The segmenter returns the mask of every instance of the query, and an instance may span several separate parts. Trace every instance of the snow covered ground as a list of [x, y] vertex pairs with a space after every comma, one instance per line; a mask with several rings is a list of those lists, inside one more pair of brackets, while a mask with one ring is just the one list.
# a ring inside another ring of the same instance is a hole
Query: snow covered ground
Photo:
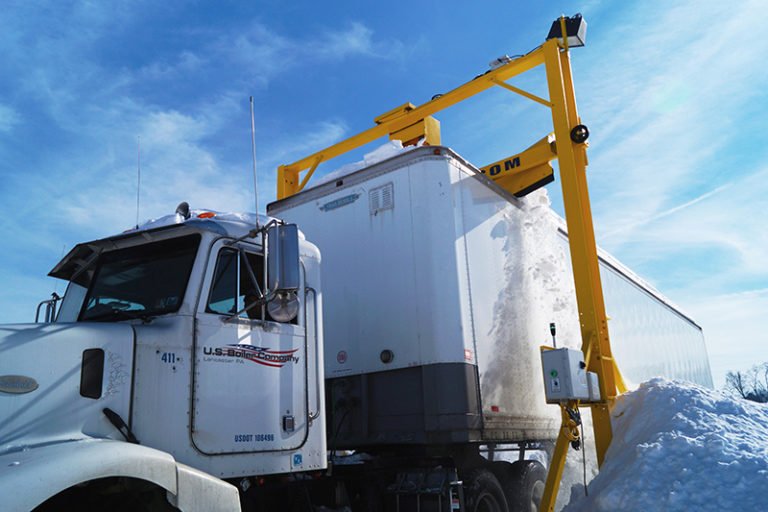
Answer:
[[595, 511], [753, 511], [768, 511], [768, 405], [750, 402], [692, 384], [658, 378], [648, 381], [620, 398], [613, 411], [614, 437], [602, 469], [588, 487], [589, 496], [573, 500], [564, 510], [568, 512]]

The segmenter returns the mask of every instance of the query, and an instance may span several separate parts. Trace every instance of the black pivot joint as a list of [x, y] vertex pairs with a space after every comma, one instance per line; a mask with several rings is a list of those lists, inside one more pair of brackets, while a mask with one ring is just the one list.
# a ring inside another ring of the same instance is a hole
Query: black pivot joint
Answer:
[[570, 136], [573, 142], [578, 143], [582, 143], [586, 142], [589, 136], [589, 131], [586, 125], [580, 124], [571, 129]]

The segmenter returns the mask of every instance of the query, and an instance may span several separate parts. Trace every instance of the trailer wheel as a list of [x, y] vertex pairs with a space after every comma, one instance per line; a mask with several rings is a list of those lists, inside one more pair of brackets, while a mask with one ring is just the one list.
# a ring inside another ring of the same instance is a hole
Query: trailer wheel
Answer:
[[543, 465], [537, 461], [530, 460], [511, 462], [498, 461], [493, 463], [493, 470], [501, 484], [509, 507], [509, 512], [537, 512], [542, 498], [547, 472]]
[[496, 477], [492, 472], [486, 469], [481, 468], [468, 471], [464, 476], [465, 498], [468, 512], [508, 512], [507, 502], [501, 485]]

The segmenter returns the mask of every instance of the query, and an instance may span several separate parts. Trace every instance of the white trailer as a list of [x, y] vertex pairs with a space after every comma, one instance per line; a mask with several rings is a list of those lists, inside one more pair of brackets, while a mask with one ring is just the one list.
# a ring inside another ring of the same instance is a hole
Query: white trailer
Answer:
[[[556, 322], [559, 344], [579, 348], [581, 340], [564, 223], [551, 210], [543, 190], [519, 200], [505, 192], [450, 149], [443, 147], [420, 147], [269, 205], [268, 213], [297, 223], [323, 251], [325, 337], [329, 424], [334, 448], [380, 451], [397, 445], [444, 446], [458, 448], [485, 443], [509, 443], [554, 439], [560, 423], [558, 408], [546, 406], [541, 381], [540, 345], [551, 343], [549, 323]], [[600, 255], [613, 352], [626, 379], [638, 383], [657, 374], [712, 386], [708, 361], [701, 328], [628, 269], [605, 253]]]

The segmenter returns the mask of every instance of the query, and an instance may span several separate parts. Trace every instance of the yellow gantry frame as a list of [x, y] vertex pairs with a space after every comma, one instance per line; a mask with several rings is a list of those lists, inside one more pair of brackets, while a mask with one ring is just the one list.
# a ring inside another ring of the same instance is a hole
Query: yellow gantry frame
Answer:
[[[567, 40], [551, 39], [538, 48], [418, 107], [407, 104], [378, 118], [376, 126], [291, 164], [278, 167], [277, 194], [279, 200], [301, 191], [319, 164], [382, 137], [399, 132], [411, 133], [410, 128], [421, 123], [430, 124], [433, 114], [495, 86], [499, 86], [551, 108], [567, 227], [581, 329], [583, 351], [588, 370], [598, 373], [602, 401], [591, 405], [598, 464], [602, 465], [612, 434], [609, 412], [617, 393], [617, 384], [624, 388], [612, 357], [586, 176], [586, 144], [572, 141], [571, 131], [581, 123], [577, 110]], [[562, 408], [563, 425], [557, 440], [540, 510], [547, 511], [553, 510], [569, 442], [565, 407], [577, 407], [579, 403], [570, 403]], [[509, 79], [544, 64], [550, 100], [544, 99], [506, 83]], [[300, 181], [300, 173], [308, 169], [307, 174]], [[561, 17], [562, 34], [566, 33]], [[539, 165], [538, 172], [545, 174]]]

